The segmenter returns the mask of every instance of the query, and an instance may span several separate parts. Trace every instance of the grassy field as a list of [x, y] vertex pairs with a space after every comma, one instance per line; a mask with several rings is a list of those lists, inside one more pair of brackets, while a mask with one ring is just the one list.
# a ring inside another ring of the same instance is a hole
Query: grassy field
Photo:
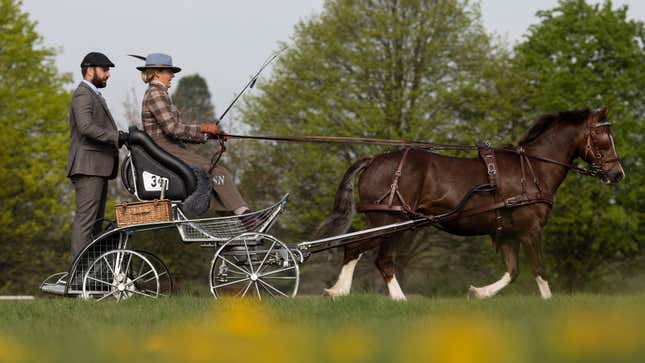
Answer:
[[59, 298], [24, 301], [0, 301], [0, 361], [69, 362], [114, 362], [127, 361], [180, 362], [382, 362], [391, 361], [414, 362], [597, 362], [610, 361], [645, 362], [645, 294], [631, 295], [562, 295], [545, 302], [534, 296], [502, 296], [486, 301], [469, 301], [464, 298], [432, 298], [413, 296], [405, 303], [393, 302], [382, 296], [360, 295], [334, 300], [315, 297], [275, 300], [261, 303], [247, 300], [219, 300], [182, 296], [157, 301], [143, 300], [101, 303]]

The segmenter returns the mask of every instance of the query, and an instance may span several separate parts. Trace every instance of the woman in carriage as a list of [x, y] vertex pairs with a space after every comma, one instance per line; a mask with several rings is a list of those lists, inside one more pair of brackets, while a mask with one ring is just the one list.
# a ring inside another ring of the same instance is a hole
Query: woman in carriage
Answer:
[[214, 123], [198, 124], [191, 124], [184, 121], [180, 112], [172, 102], [168, 91], [175, 74], [182, 70], [178, 67], [173, 66], [171, 56], [159, 53], [152, 53], [145, 58], [146, 64], [136, 68], [141, 71], [142, 80], [149, 85], [142, 102], [142, 122], [144, 130], [162, 149], [179, 158], [189, 165], [209, 172], [213, 190], [210, 203], [211, 208], [219, 212], [232, 213], [236, 215], [243, 214], [249, 211], [248, 205], [235, 186], [230, 173], [224, 167], [217, 165], [212, 168], [209, 160], [187, 149], [184, 142], [195, 143], [205, 143], [210, 135], [218, 135], [222, 137], [226, 134]]

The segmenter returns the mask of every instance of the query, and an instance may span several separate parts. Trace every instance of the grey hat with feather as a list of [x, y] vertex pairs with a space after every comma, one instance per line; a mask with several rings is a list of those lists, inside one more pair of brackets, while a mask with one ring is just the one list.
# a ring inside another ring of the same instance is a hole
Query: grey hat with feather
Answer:
[[172, 57], [169, 55], [161, 53], [152, 53], [145, 57], [141, 56], [132, 54], [130, 56], [146, 61], [144, 66], [135, 67], [142, 72], [146, 69], [171, 69], [173, 73], [177, 73], [181, 71], [181, 68], [173, 66]]

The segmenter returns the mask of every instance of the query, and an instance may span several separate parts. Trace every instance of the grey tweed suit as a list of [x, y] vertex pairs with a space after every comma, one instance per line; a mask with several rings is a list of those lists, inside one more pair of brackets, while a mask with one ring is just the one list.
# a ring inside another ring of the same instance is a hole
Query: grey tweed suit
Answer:
[[101, 225], [95, 221], [104, 217], [108, 180], [116, 178], [118, 166], [118, 129], [103, 97], [95, 93], [90, 86], [82, 81], [73, 94], [70, 112], [70, 143], [67, 167], [67, 176], [71, 179], [75, 189], [76, 197], [76, 210], [72, 227], [71, 242], [71, 256], [73, 260], [92, 239], [92, 235], [96, 236], [100, 233]]

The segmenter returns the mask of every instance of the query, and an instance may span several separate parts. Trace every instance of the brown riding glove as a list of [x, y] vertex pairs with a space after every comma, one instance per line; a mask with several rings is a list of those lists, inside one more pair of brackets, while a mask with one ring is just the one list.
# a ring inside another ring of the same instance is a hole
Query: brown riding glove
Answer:
[[216, 136], [221, 137], [226, 141], [227, 140], [225, 132], [219, 128], [216, 124], [212, 123], [207, 123], [205, 124], [201, 124], [200, 126], [200, 130], [201, 132]]
[[201, 132], [211, 134], [216, 135], [220, 133], [220, 131], [216, 124], [212, 123], [207, 123], [203, 124], [200, 124], [200, 130]]

